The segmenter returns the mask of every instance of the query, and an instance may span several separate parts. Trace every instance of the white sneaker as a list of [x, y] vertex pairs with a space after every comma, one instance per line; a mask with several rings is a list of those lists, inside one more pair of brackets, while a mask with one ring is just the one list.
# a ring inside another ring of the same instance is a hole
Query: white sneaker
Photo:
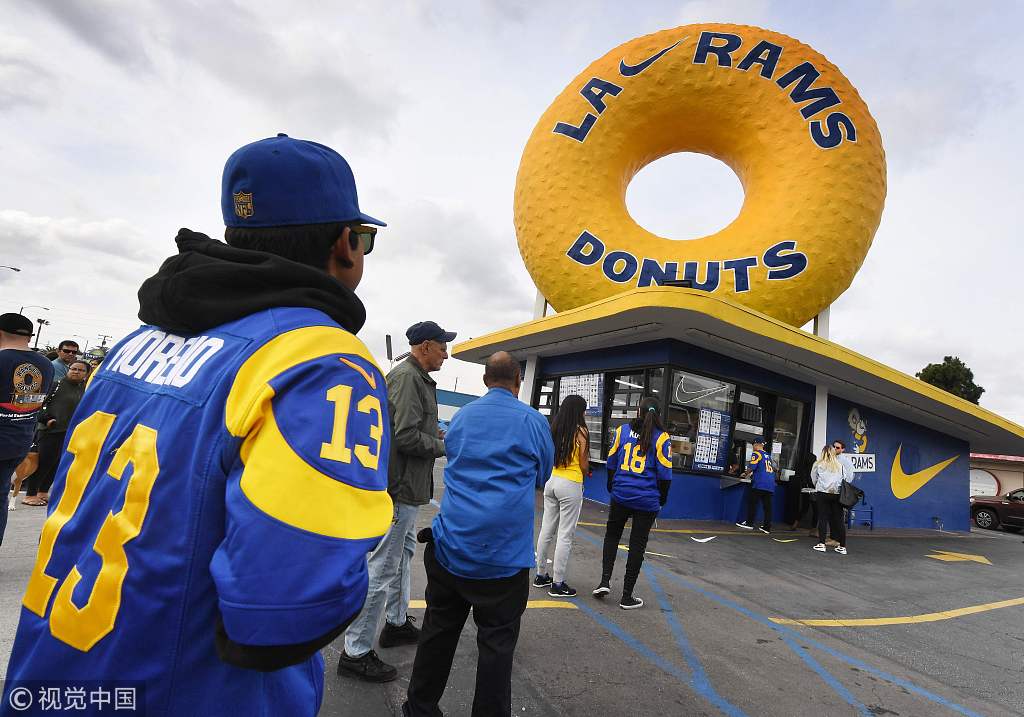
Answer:
[[17, 503], [17, 496], [12, 494], [9, 498], [8, 511], [15, 511]]
[[819, 543], [815, 545], [814, 544], [813, 548], [815, 551], [822, 552], [826, 552], [827, 549], [824, 543]]
[[843, 555], [847, 555], [847, 551], [846, 547], [840, 546], [839, 546], [834, 549], [836, 553]]
[[754, 530], [753, 526], [750, 525], [744, 521], [745, 522], [739, 522], [735, 523], [736, 526], [747, 530]]

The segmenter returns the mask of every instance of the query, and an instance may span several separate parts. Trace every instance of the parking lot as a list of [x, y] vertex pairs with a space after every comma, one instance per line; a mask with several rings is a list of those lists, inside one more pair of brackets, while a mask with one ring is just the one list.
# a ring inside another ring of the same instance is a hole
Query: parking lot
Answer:
[[[571, 560], [569, 582], [581, 591], [577, 599], [556, 601], [543, 590], [533, 589], [516, 655], [512, 712], [519, 715], [902, 715], [1000, 715], [1024, 713], [1024, 578], [1020, 572], [1021, 535], [985, 531], [965, 535], [930, 532], [872, 532], [851, 534], [848, 556], [815, 553], [806, 531], [755, 535], [728, 525], [660, 520], [650, 539], [644, 572], [635, 592], [647, 602], [642, 610], [621, 611], [616, 599], [596, 600], [589, 595], [599, 578], [604, 506], [587, 502]], [[399, 679], [386, 685], [368, 684], [334, 674], [342, 640], [324, 649], [327, 664], [326, 689], [321, 715], [364, 717], [399, 714], [416, 648], [377, 649], [382, 658], [399, 667]], [[12, 515], [2, 552], [0, 637], [4, 667], [15, 629], [21, 593], [30, 571], [43, 510], [21, 508]], [[475, 672], [475, 629], [469, 620], [442, 707], [447, 715], [469, 715]], [[414, 616], [422, 617], [423, 572], [418, 551], [413, 586]], [[621, 586], [625, 550], [617, 563], [613, 589]], [[421, 511], [420, 524], [427, 525], [437, 509], [431, 505]]]

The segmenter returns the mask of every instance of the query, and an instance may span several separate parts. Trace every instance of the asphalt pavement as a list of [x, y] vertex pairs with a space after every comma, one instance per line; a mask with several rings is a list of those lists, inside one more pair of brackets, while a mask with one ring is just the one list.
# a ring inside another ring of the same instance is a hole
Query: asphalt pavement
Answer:
[[[569, 582], [581, 592], [566, 608], [531, 607], [524, 616], [513, 676], [513, 715], [782, 715], [1024, 715], [1024, 578], [1020, 569], [1024, 548], [1019, 535], [984, 531], [961, 535], [928, 531], [863, 531], [850, 535], [848, 556], [816, 553], [806, 530], [760, 535], [728, 525], [685, 521], [659, 521], [649, 543], [644, 572], [635, 592], [647, 602], [641, 610], [623, 611], [616, 604], [627, 551], [620, 550], [610, 598], [600, 602], [589, 595], [599, 578], [605, 508], [586, 502], [571, 559]], [[416, 648], [376, 648], [379, 655], [399, 668], [399, 679], [381, 686], [335, 675], [341, 639], [323, 650], [327, 668], [321, 715], [363, 717], [399, 714]], [[20, 505], [10, 519], [0, 558], [0, 642], [4, 670], [45, 511]], [[441, 708], [449, 716], [469, 715], [475, 680], [475, 629], [468, 620]], [[419, 549], [414, 562], [413, 599], [423, 599], [424, 577]], [[437, 508], [425, 506], [417, 523], [428, 525]], [[531, 589], [531, 601], [553, 601], [544, 590]], [[424, 609], [415, 606], [410, 614], [421, 618]]]

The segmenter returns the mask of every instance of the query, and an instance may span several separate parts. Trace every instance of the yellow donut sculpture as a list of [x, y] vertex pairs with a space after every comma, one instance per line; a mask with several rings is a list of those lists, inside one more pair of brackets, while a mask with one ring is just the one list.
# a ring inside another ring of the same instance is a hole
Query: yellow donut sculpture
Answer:
[[[785, 35], [750, 26], [702, 24], [662, 31], [627, 42], [593, 63], [564, 90], [541, 117], [524, 150], [516, 183], [514, 217], [521, 255], [538, 288], [556, 310], [568, 310], [633, 288], [678, 278], [799, 327], [845, 292], [865, 257], [879, 223], [886, 190], [885, 159], [879, 132], [863, 100], [839, 70], [813, 49]], [[659, 237], [636, 224], [624, 204], [627, 185], [642, 167], [668, 154], [685, 151], [707, 154], [726, 163], [737, 173], [746, 194], [739, 217], [718, 233], [694, 239]]]

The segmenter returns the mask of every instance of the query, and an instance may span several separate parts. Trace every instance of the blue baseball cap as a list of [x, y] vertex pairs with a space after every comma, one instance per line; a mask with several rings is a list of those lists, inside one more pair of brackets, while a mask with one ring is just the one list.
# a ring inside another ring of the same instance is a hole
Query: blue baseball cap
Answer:
[[457, 333], [446, 331], [433, 321], [427, 321], [414, 324], [407, 329], [406, 335], [410, 345], [414, 346], [430, 340], [446, 343], [450, 342], [455, 339]]
[[225, 225], [229, 227], [266, 227], [343, 222], [358, 222], [386, 227], [384, 222], [361, 212], [359, 208], [355, 180], [350, 166], [342, 156], [327, 146], [310, 141], [293, 139], [282, 133], [276, 137], [264, 139], [244, 146], [234, 152], [226, 161], [222, 181], [222, 209]]

